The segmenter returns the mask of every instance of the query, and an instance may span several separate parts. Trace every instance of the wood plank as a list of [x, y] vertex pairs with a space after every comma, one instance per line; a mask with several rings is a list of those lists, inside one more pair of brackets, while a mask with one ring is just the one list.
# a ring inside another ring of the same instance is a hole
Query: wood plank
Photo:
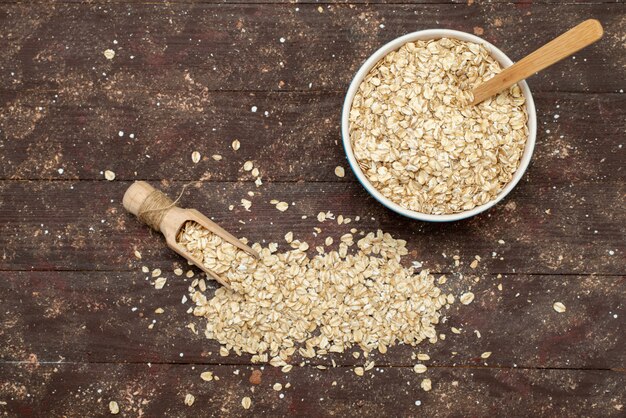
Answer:
[[[146, 179], [209, 180], [230, 181], [251, 179], [241, 168], [246, 160], [255, 160], [265, 181], [339, 181], [333, 170], [338, 165], [347, 166], [341, 141], [340, 120], [343, 93], [261, 93], [221, 92], [202, 96], [197, 90], [160, 95], [161, 106], [156, 106], [150, 92], [138, 92], [130, 96], [106, 97], [95, 94], [85, 98], [57, 97], [50, 93], [23, 92], [9, 98], [7, 94], [2, 95], [10, 104], [0, 118], [4, 125], [5, 140], [0, 139], [0, 179], [103, 179], [102, 170], [112, 169], [120, 180]], [[543, 179], [555, 185], [583, 181], [624, 181], [624, 132], [626, 128], [626, 96], [621, 94], [597, 95], [558, 93], [538, 93], [536, 97], [539, 129], [530, 175], [535, 179]], [[205, 157], [200, 164], [192, 164], [190, 155], [197, 150]], [[234, 138], [243, 144], [236, 153], [231, 147]], [[224, 160], [217, 162], [210, 158], [214, 154], [221, 154]], [[348, 175], [343, 181], [355, 181], [354, 176]], [[249, 112], [252, 106], [258, 106], [258, 112]]]
[[[236, 366], [218, 366], [211, 368], [220, 381], [203, 382], [198, 375], [204, 368], [188, 365], [149, 365], [72, 364], [55, 364], [23, 365], [1, 364], [0, 371], [7, 381], [0, 388], [0, 398], [7, 405], [0, 405], [0, 410], [12, 416], [109, 416], [108, 405], [111, 400], [118, 402], [122, 416], [185, 416], [189, 415], [234, 417], [243, 416], [302, 416], [307, 417], [358, 416], [362, 417], [401, 416], [455, 417], [468, 416], [593, 416], [612, 417], [623, 416], [623, 400], [626, 395], [624, 373], [611, 371], [527, 370], [432, 368], [424, 375], [417, 375], [409, 368], [377, 368], [365, 377], [356, 378], [351, 369], [339, 368], [323, 371], [311, 368], [295, 368], [288, 375], [272, 368], [263, 370], [259, 386], [249, 383], [252, 368]], [[425, 393], [419, 386], [424, 377], [431, 378], [433, 389]], [[247, 412], [240, 406], [243, 396], [251, 397], [252, 405]], [[190, 407], [183, 404], [187, 392], [195, 396], [195, 403]], [[278, 392], [273, 390], [272, 385], [277, 382], [291, 387]]]
[[[496, 4], [476, 2], [470, 6], [463, 4], [318, 5], [314, 4], [289, 5], [195, 4], [167, 4], [56, 4], [52, 7], [40, 7], [26, 3], [4, 5], [0, 11], [0, 23], [4, 53], [0, 59], [0, 85], [10, 89], [44, 89], [70, 95], [80, 95], [93, 88], [103, 88], [113, 93], [127, 94], [131, 91], [152, 91], [155, 97], [163, 91], [182, 91], [192, 86], [200, 90], [344, 90], [361, 63], [380, 46], [394, 38], [412, 31], [429, 28], [449, 28], [478, 33], [510, 55], [512, 59], [519, 59], [586, 18], [598, 18], [606, 28], [605, 39], [555, 67], [532, 78], [532, 86], [536, 91], [613, 92], [623, 88], [619, 75], [626, 64], [622, 42], [624, 4], [562, 4], [559, 8], [559, 18], [554, 20], [554, 6], [547, 4]], [[117, 50], [116, 57], [109, 62], [102, 54], [108, 47]]]
[[[168, 282], [163, 290], [155, 290], [142, 272], [0, 272], [0, 300], [3, 314], [0, 320], [0, 337], [5, 343], [0, 348], [0, 359], [5, 362], [24, 361], [34, 354], [41, 362], [129, 362], [221, 364], [250, 364], [249, 356], [220, 357], [218, 342], [206, 340], [202, 331], [207, 322], [185, 312], [193, 303], [180, 303], [191, 280], [173, 275], [171, 267], [162, 271]], [[477, 296], [472, 304], [465, 306], [457, 302], [441, 311], [445, 318], [436, 329], [447, 337], [435, 344], [425, 342], [416, 347], [402, 345], [391, 347], [385, 356], [375, 351], [370, 357], [378, 365], [407, 367], [416, 364], [413, 353], [428, 353], [432, 359], [425, 364], [438, 367], [494, 367], [614, 369], [626, 365], [626, 329], [625, 316], [626, 276], [614, 277], [547, 275], [507, 275], [500, 279], [494, 274], [485, 274], [478, 283], [468, 267], [461, 267], [463, 274], [451, 274], [441, 289], [458, 297], [470, 289]], [[351, 356], [355, 348], [346, 353], [311, 359], [311, 364], [363, 365], [364, 359]], [[559, 314], [551, 307], [556, 300], [568, 307], [565, 313]], [[193, 322], [201, 333], [197, 336], [185, 327]], [[296, 354], [291, 362], [297, 365], [306, 360]], [[494, 353], [485, 361], [479, 357], [485, 350]], [[460, 328], [462, 334], [451, 333], [450, 327]], [[210, 282], [210, 294], [217, 286], [216, 282]], [[163, 314], [155, 314], [157, 308], [165, 309]]]
[[[626, 248], [626, 213], [620, 210], [625, 192], [626, 182], [551, 184], [530, 176], [515, 189], [507, 200], [481, 215], [462, 222], [442, 224], [416, 222], [392, 213], [377, 202], [357, 183], [269, 183], [257, 189], [252, 182], [199, 183], [180, 202], [180, 206], [197, 208], [238, 236], [246, 236], [252, 240], [281, 242], [287, 230], [317, 246], [328, 235], [339, 236], [353, 227], [368, 232], [380, 228], [408, 241], [412, 256], [434, 271], [448, 271], [453, 263], [451, 257], [457, 253], [468, 264], [477, 254], [484, 258], [476, 272], [567, 274], [623, 274]], [[124, 211], [120, 202], [129, 182], [26, 182], [0, 181], [0, 247], [2, 251], [0, 270], [128, 270], [140, 265], [133, 257], [134, 248], [142, 252], [144, 264], [169, 266], [180, 258], [166, 248], [162, 238]], [[333, 220], [320, 224], [315, 217], [321, 210], [354, 218], [359, 215], [362, 221], [340, 226]], [[268, 202], [274, 198], [296, 203], [287, 212], [280, 212]], [[183, 182], [175, 182], [162, 190], [174, 197], [182, 190]], [[246, 212], [239, 203], [242, 198], [249, 198], [253, 203], [250, 213]], [[313, 237], [313, 228], [319, 226], [323, 231], [319, 237]], [[250, 199], [247, 191], [253, 191], [256, 195]], [[229, 204], [237, 207], [229, 212]]]

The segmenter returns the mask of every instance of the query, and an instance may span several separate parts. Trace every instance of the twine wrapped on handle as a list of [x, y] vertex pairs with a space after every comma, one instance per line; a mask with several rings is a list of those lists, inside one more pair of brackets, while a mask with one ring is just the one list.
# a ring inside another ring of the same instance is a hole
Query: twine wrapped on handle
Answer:
[[160, 231], [160, 225], [163, 218], [168, 211], [176, 205], [176, 204], [181, 198], [187, 187], [196, 182], [191, 182], [184, 185], [178, 197], [173, 201], [164, 194], [158, 190], [153, 190], [143, 202], [138, 210], [137, 217], [146, 224], [156, 231]]

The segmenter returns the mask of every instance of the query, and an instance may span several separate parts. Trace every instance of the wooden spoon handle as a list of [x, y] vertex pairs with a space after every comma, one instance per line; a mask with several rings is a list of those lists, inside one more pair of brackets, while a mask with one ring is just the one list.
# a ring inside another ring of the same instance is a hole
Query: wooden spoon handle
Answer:
[[603, 34], [603, 29], [599, 21], [594, 19], [588, 19], [548, 43], [487, 81], [476, 87], [473, 91], [474, 99], [471, 103], [475, 105], [520, 81], [576, 52], [600, 39]]

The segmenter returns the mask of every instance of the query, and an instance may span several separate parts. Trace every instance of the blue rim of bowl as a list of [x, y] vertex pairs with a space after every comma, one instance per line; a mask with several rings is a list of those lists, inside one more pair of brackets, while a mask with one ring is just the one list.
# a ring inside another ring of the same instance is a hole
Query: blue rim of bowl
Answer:
[[492, 56], [506, 68], [514, 63], [498, 48], [481, 38], [465, 32], [449, 29], [427, 29], [406, 34], [390, 41], [379, 48], [362, 64], [349, 85], [343, 104], [341, 118], [341, 126], [342, 142], [350, 168], [359, 182], [368, 193], [389, 210], [412, 219], [430, 222], [451, 222], [466, 219], [477, 215], [493, 207], [508, 195], [520, 181], [529, 165], [533, 153], [536, 140], [536, 110], [530, 89], [525, 80], [518, 83], [525, 97], [528, 119], [527, 124], [529, 133], [520, 163], [512, 179], [503, 189], [495, 199], [470, 210], [451, 214], [436, 215], [423, 213], [405, 208], [385, 197], [371, 184], [360, 168], [352, 150], [349, 135], [349, 114], [354, 96], [364, 78], [374, 65], [390, 52], [396, 50], [406, 43], [417, 40], [434, 39], [449, 37], [481, 44], [486, 47]]

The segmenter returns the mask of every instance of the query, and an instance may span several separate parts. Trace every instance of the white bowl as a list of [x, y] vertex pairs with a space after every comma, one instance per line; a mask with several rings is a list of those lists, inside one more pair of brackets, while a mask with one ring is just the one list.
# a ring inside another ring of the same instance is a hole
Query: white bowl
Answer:
[[444, 38], [454, 38], [460, 40], [482, 44], [490, 53], [505, 68], [510, 66], [514, 63], [500, 50], [488, 42], [476, 36], [461, 31], [442, 29], [429, 29], [415, 32], [396, 38], [379, 49], [367, 59], [356, 74], [350, 85], [344, 102], [342, 114], [342, 135], [344, 148], [351, 168], [360, 182], [370, 194], [386, 207], [402, 215], [418, 220], [434, 222], [443, 222], [461, 220], [478, 214], [492, 207], [505, 197], [519, 182], [527, 168], [531, 159], [536, 139], [536, 111], [534, 103], [529, 87], [525, 81], [518, 83], [525, 97], [528, 116], [528, 126], [529, 134], [520, 163], [512, 179], [503, 189], [494, 200], [469, 210], [452, 214], [437, 215], [422, 213], [405, 208], [385, 197], [370, 183], [358, 164], [353, 152], [349, 134], [349, 115], [353, 99], [361, 83], [370, 70], [380, 60], [390, 52], [398, 49], [407, 42]]

